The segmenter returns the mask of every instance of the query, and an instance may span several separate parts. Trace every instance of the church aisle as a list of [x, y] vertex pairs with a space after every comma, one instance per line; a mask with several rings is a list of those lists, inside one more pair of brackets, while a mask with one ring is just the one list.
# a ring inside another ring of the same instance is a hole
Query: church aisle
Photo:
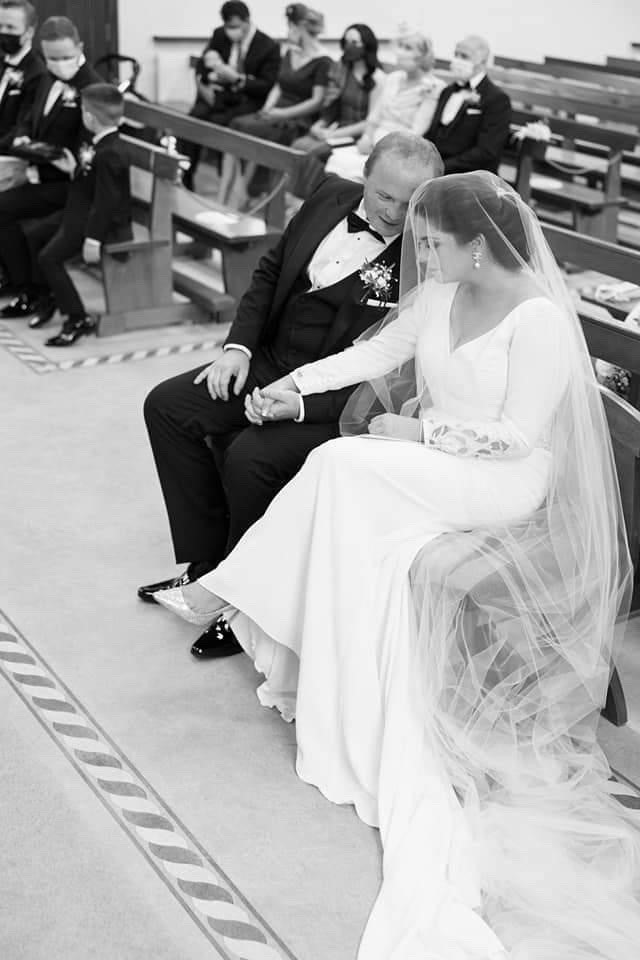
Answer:
[[[378, 835], [361, 824], [349, 808], [335, 808], [294, 775], [294, 729], [260, 706], [254, 694], [258, 678], [247, 658], [237, 657], [218, 663], [198, 664], [187, 651], [199, 631], [136, 599], [136, 585], [168, 575], [173, 569], [164, 511], [140, 413], [145, 394], [157, 381], [187, 369], [196, 358], [175, 356], [39, 375], [0, 350], [2, 469], [0, 476], [0, 528], [2, 532], [0, 608], [10, 622], [7, 630], [26, 642], [54, 671], [80, 710], [84, 708], [196, 842], [228, 878], [233, 899], [280, 958], [351, 960], [380, 879]], [[11, 930], [22, 952], [6, 955], [12, 960], [39, 960], [46, 948], [33, 917], [50, 916], [50, 936], [67, 937], [66, 912], [53, 908], [64, 895], [94, 915], [91, 929], [75, 924], [75, 951], [55, 950], [46, 956], [136, 958], [136, 938], [155, 923], [150, 903], [162, 914], [165, 943], [149, 938], [148, 956], [192, 958], [221, 955], [172, 896], [151, 864], [106, 811], [91, 788], [36, 727], [40, 754], [25, 731], [35, 726], [33, 716], [2, 679], [2, 700], [13, 700], [12, 730], [24, 728], [27, 743], [10, 734], [22, 763], [6, 761], [9, 838], [20, 837], [33, 817], [52, 824], [52, 832], [41, 830], [35, 866], [63, 860], [56, 898], [51, 897], [51, 872], [14, 906]], [[120, 909], [122, 945], [117, 951], [94, 931], [100, 923], [110, 924], [110, 900], [101, 888], [99, 843], [124, 849], [107, 884], [114, 898], [143, 904], [129, 925], [125, 906]], [[225, 932], [249, 936], [251, 960], [267, 956], [258, 934], [232, 926], [238, 919], [229, 902]], [[12, 854], [7, 883], [24, 890], [30, 876]], [[73, 868], [76, 848], [91, 851], [83, 870]], [[20, 814], [25, 794], [37, 802], [39, 812]], [[69, 839], [60, 844], [56, 817], [62, 817]], [[47, 784], [42, 784], [40, 752], [47, 755]], [[227, 935], [222, 955], [234, 958]], [[210, 351], [197, 357], [204, 363], [216, 354]], [[193, 932], [182, 936], [186, 916]], [[127, 897], [129, 882], [138, 896]], [[83, 895], [75, 893], [74, 876]]]

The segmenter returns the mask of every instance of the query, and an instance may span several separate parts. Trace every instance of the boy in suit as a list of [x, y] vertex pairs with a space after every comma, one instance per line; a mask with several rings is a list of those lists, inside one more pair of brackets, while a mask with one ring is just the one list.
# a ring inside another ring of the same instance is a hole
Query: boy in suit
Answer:
[[35, 7], [27, 0], [0, 0], [0, 56], [4, 57], [0, 63], [0, 153], [7, 153], [16, 135], [16, 128], [23, 121], [31, 109], [39, 82], [45, 71], [44, 62], [31, 47], [37, 22]]
[[[242, 0], [226, 0], [220, 11], [223, 25], [215, 29], [196, 69], [198, 95], [190, 114], [195, 118], [226, 126], [237, 116], [254, 113], [260, 110], [269, 92], [276, 82], [280, 65], [280, 51], [278, 43], [252, 24], [248, 7]], [[191, 168], [183, 179], [186, 187], [193, 189], [193, 178], [202, 149], [198, 144], [180, 143], [180, 150], [191, 159]]]
[[490, 52], [487, 42], [479, 36], [468, 36], [456, 45], [450, 68], [456, 80], [441, 92], [431, 125], [424, 137], [435, 144], [445, 163], [445, 174], [484, 170], [497, 173], [502, 153], [510, 134], [511, 106], [509, 97], [489, 79], [486, 73]]
[[[98, 82], [100, 78], [86, 61], [77, 27], [66, 17], [51, 17], [43, 23], [39, 34], [46, 70], [39, 83], [31, 109], [17, 127], [13, 146], [41, 141], [75, 153], [82, 138], [81, 90], [91, 83]], [[54, 213], [60, 215], [65, 205], [70, 183], [68, 174], [54, 163], [40, 163], [29, 168], [30, 182], [0, 194], [0, 259], [7, 273], [7, 285], [18, 292], [18, 296], [0, 311], [0, 316], [8, 318], [27, 317], [35, 312], [37, 305], [34, 292], [30, 287], [31, 265], [29, 249], [23, 227], [24, 221], [50, 217]]]
[[91, 142], [80, 147], [78, 162], [68, 149], [63, 162], [72, 178], [60, 226], [39, 253], [38, 264], [51, 298], [51, 315], [56, 307], [65, 318], [61, 330], [46, 341], [48, 346], [69, 346], [84, 334], [93, 331], [93, 324], [87, 318], [83, 303], [65, 266], [67, 261], [81, 253], [86, 264], [100, 263], [101, 248], [104, 243], [132, 240], [131, 215], [130, 162], [126, 147], [117, 132], [124, 112], [124, 98], [116, 86], [99, 82], [84, 88], [81, 96], [84, 127], [93, 134]]

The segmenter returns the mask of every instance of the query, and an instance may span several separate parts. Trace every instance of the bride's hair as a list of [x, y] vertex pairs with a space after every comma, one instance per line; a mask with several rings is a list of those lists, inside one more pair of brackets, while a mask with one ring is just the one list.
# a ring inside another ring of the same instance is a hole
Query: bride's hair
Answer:
[[484, 181], [471, 174], [457, 178], [455, 200], [447, 189], [446, 178], [439, 182], [434, 181], [430, 188], [425, 212], [428, 221], [444, 232], [452, 234], [458, 243], [469, 243], [479, 235], [483, 235], [492, 258], [503, 268], [515, 271], [530, 261], [529, 245], [516, 194], [506, 187], [498, 189], [494, 183]]

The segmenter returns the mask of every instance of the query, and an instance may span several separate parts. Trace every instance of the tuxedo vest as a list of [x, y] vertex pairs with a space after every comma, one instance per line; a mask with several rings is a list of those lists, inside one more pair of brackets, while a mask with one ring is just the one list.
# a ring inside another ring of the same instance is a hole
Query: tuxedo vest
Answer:
[[337, 311], [353, 294], [353, 288], [358, 276], [356, 271], [333, 285], [311, 291], [306, 266], [299, 274], [281, 311], [273, 337], [265, 350], [275, 364], [285, 372], [320, 358], [323, 344], [334, 322]]

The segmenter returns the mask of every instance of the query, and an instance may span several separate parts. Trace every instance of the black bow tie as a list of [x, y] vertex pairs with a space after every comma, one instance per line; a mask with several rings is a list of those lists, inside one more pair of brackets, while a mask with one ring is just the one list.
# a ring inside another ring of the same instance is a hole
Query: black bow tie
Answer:
[[381, 234], [373, 229], [369, 223], [358, 215], [353, 209], [347, 216], [348, 232], [351, 233], [368, 232], [381, 243], [385, 244], [385, 240]]
[[471, 85], [469, 81], [465, 81], [467, 82], [458, 82], [457, 85], [459, 90], [463, 90], [465, 89], [472, 90]]

